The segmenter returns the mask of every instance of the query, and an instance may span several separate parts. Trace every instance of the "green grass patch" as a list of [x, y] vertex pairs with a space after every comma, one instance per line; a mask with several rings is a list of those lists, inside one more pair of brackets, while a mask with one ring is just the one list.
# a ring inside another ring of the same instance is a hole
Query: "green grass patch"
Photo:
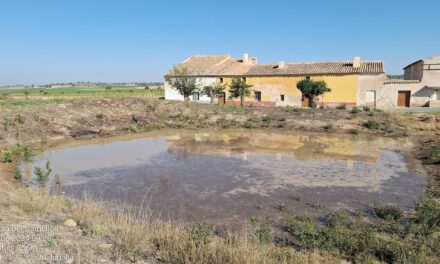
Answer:
[[367, 119], [369, 120], [364, 123], [364, 125], [365, 127], [371, 129], [379, 129], [380, 125], [379, 122], [373, 119]]

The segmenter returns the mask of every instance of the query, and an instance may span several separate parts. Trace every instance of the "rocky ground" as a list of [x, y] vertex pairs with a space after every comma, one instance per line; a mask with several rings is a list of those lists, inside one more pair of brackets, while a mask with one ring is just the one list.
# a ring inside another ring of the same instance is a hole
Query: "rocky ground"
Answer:
[[[247, 108], [175, 102], [144, 98], [104, 99], [87, 98], [50, 101], [29, 100], [0, 102], [0, 149], [4, 152], [20, 144], [28, 144], [36, 148], [49, 144], [66, 142], [81, 138], [102, 137], [167, 128], [187, 128], [191, 129], [206, 128], [254, 128], [289, 131], [306, 131], [336, 133], [367, 134], [386, 136], [412, 136], [418, 143], [415, 154], [423, 163], [423, 167], [430, 179], [430, 186], [438, 186], [440, 181], [440, 165], [429, 161], [429, 153], [440, 148], [440, 114], [396, 114], [360, 109], [300, 109], [288, 107], [272, 108]], [[158, 259], [169, 263], [217, 263], [221, 262], [242, 263], [304, 263], [319, 263], [325, 258], [319, 254], [285, 253], [271, 247], [260, 248], [250, 245], [233, 247], [215, 241], [201, 251], [200, 247], [182, 237], [182, 231], [178, 228], [167, 226], [155, 229], [144, 230], [144, 225], [127, 220], [127, 214], [120, 218], [108, 215], [95, 205], [86, 205], [22, 188], [13, 177], [14, 159], [12, 163], [0, 163], [0, 229], [3, 228], [0, 239], [0, 263], [159, 263]], [[21, 252], [21, 256], [58, 256], [59, 262], [52, 259], [40, 261], [13, 258], [18, 256], [16, 252]], [[16, 227], [50, 227], [52, 231], [10, 231]], [[24, 240], [16, 241], [19, 234], [31, 235], [35, 241]], [[326, 263], [340, 263], [339, 257], [325, 256]], [[76, 226], [64, 222], [71, 218], [75, 220]]]

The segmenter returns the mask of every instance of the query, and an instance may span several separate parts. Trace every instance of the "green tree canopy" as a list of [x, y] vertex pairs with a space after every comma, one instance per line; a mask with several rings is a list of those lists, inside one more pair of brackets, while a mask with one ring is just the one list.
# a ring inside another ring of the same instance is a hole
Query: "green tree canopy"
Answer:
[[249, 96], [251, 92], [250, 87], [251, 89], [252, 85], [247, 84], [243, 79], [238, 77], [234, 77], [231, 82], [230, 86], [230, 90], [229, 90], [231, 99], [232, 98], [236, 98], [240, 97], [240, 105], [243, 106], [244, 102], [244, 98], [245, 96]]
[[175, 67], [171, 70], [170, 74], [165, 77], [165, 81], [174, 88], [182, 95], [184, 96], [184, 101], [188, 101], [190, 96], [198, 91], [197, 81], [198, 79], [197, 77], [191, 76], [186, 68], [181, 68]]
[[303, 96], [308, 98], [309, 100], [309, 106], [315, 106], [314, 101], [315, 97], [326, 93], [331, 91], [331, 88], [328, 88], [326, 82], [321, 80], [322, 81], [315, 81], [310, 78], [311, 77], [306, 77], [305, 79], [301, 80], [297, 83], [297, 87], [301, 92]]
[[206, 86], [204, 86], [201, 92], [201, 93], [210, 97], [211, 103], [211, 105], [214, 101], [214, 97], [215, 98], [219, 97], [217, 96], [224, 92], [225, 88], [225, 85], [220, 83], [217, 83], [212, 85]]

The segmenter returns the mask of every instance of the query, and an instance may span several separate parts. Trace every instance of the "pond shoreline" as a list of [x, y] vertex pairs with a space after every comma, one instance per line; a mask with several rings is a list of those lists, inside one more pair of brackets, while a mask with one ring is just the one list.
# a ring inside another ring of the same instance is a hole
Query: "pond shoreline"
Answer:
[[[66, 201], [62, 198], [52, 197], [26, 190], [18, 186], [13, 173], [14, 163], [0, 164], [0, 182], [4, 188], [0, 191], [3, 198], [0, 207], [2, 213], [0, 224], [7, 225], [19, 221], [22, 225], [54, 224], [63, 229], [57, 238], [57, 250], [77, 256], [81, 251], [83, 263], [93, 263], [94, 260], [105, 259], [112, 263], [131, 263], [141, 260], [153, 263], [165, 263], [173, 258], [183, 259], [185, 254], [178, 249], [184, 245], [190, 248], [191, 256], [194, 260], [209, 261], [201, 257], [199, 250], [213, 253], [223, 249], [241, 263], [301, 263], [308, 261], [315, 264], [325, 260], [329, 263], [340, 263], [340, 259], [347, 259], [338, 254], [289, 252], [282, 260], [273, 256], [280, 254], [279, 248], [254, 246], [233, 246], [238, 250], [234, 251], [215, 237], [213, 242], [197, 250], [186, 237], [184, 228], [168, 226], [163, 223], [154, 223], [145, 241], [132, 235], [126, 237], [121, 234], [143, 233], [143, 227], [126, 218], [118, 220], [112, 219], [93, 204], [83, 205]], [[197, 129], [197, 121], [206, 120], [206, 111], [212, 106], [189, 106], [190, 111], [198, 108], [197, 119], [187, 118], [191, 113], [180, 116], [163, 114], [172, 110], [186, 112], [188, 109], [184, 104], [172, 102], [164, 107], [153, 100], [130, 99], [126, 100], [97, 100], [101, 103], [106, 102], [101, 106], [94, 106], [96, 100], [87, 100], [87, 102], [71, 101], [36, 107], [28, 106], [13, 107], [9, 110], [29, 117], [30, 124], [18, 124], [9, 127], [8, 131], [2, 135], [1, 148], [5, 149], [19, 143], [27, 143], [38, 149], [43, 145], [47, 148], [61, 146], [65, 144], [79, 144], [83, 139], [93, 141], [111, 138], [116, 135], [121, 137], [142, 136], [139, 132], [145, 130], [155, 130], [154, 134], [164, 127]], [[367, 112], [338, 124], [340, 115], [353, 116], [346, 111], [334, 110], [319, 117], [320, 110], [302, 111], [298, 115], [294, 112], [285, 112], [300, 118], [310, 118], [311, 122], [304, 124], [296, 120], [287, 120], [288, 127], [279, 127], [282, 117], [271, 122], [264, 130], [268, 129], [290, 133], [297, 131], [353, 134], [355, 128], [358, 134], [378, 134], [392, 136], [407, 134], [415, 140], [415, 146], [407, 155], [413, 155], [421, 161], [429, 181], [429, 186], [437, 186], [440, 181], [439, 165], [426, 163], [427, 153], [439, 145], [438, 134], [438, 121], [440, 117], [434, 114], [428, 126], [424, 120], [424, 114], [407, 116], [402, 114], [390, 115], [375, 112], [374, 117], [383, 122], [394, 122], [396, 132], [387, 133], [382, 130], [371, 130], [363, 127], [362, 122], [370, 117]], [[236, 119], [238, 123], [230, 123], [231, 115], [243, 113], [235, 109], [213, 109], [223, 116], [215, 121], [214, 129], [222, 129], [226, 126], [233, 128], [239, 127], [250, 129], [246, 126], [267, 125], [262, 119], [270, 113], [271, 109], [252, 109]], [[116, 112], [121, 111], [116, 115], [107, 112], [108, 120], [101, 121], [95, 117], [96, 113], [105, 112], [105, 105], [109, 106], [112, 102], [116, 103]], [[64, 228], [62, 224], [69, 217], [74, 217], [81, 227], [74, 229]], [[79, 115], [73, 119], [65, 119], [72, 124], [59, 126], [64, 115]], [[152, 103], [155, 114], [147, 119], [145, 109], [150, 109]], [[165, 120], [170, 119], [173, 123], [154, 122], [157, 118], [156, 113]], [[150, 239], [161, 245], [159, 249], [151, 248]], [[66, 110], [59, 117], [49, 109]], [[329, 129], [322, 128], [331, 121], [335, 128]], [[80, 117], [79, 109], [84, 110], [88, 117]], [[133, 103], [136, 107], [128, 111], [124, 108]], [[69, 243], [69, 237], [75, 236], [76, 244]], [[146, 245], [147, 250], [128, 245]], [[284, 113], [284, 109], [275, 109], [274, 113]], [[21, 139], [13, 140], [18, 130]], [[35, 112], [39, 117], [35, 118], [27, 111]], [[98, 231], [103, 224], [109, 230]], [[255, 114], [261, 118], [249, 121]], [[403, 122], [408, 126], [404, 129], [399, 128]], [[46, 252], [55, 252], [53, 248]]]

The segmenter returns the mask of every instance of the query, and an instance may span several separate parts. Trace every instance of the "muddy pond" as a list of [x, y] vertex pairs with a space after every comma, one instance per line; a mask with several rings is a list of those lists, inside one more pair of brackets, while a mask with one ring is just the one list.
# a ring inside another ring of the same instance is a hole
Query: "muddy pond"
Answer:
[[416, 198], [425, 188], [426, 180], [415, 161], [408, 157], [412, 146], [410, 139], [401, 139], [330, 134], [292, 133], [277, 133], [245, 130], [225, 131], [174, 130], [170, 131], [160, 131], [144, 135], [140, 138], [127, 138], [87, 141], [83, 144], [50, 149], [40, 154], [30, 164], [24, 164], [28, 179], [33, 179], [32, 172], [35, 166], [43, 167], [48, 160], [54, 172], [61, 176], [62, 191], [65, 195], [80, 198], [86, 195], [109, 204], [124, 204], [128, 206], [148, 208], [153, 216], [165, 219], [191, 221], [206, 219], [217, 224], [240, 224], [248, 222], [251, 216], [261, 217], [277, 214], [280, 204], [289, 203], [298, 214], [319, 208], [354, 210], [370, 206], [376, 201], [392, 203], [408, 209], [412, 207]]

